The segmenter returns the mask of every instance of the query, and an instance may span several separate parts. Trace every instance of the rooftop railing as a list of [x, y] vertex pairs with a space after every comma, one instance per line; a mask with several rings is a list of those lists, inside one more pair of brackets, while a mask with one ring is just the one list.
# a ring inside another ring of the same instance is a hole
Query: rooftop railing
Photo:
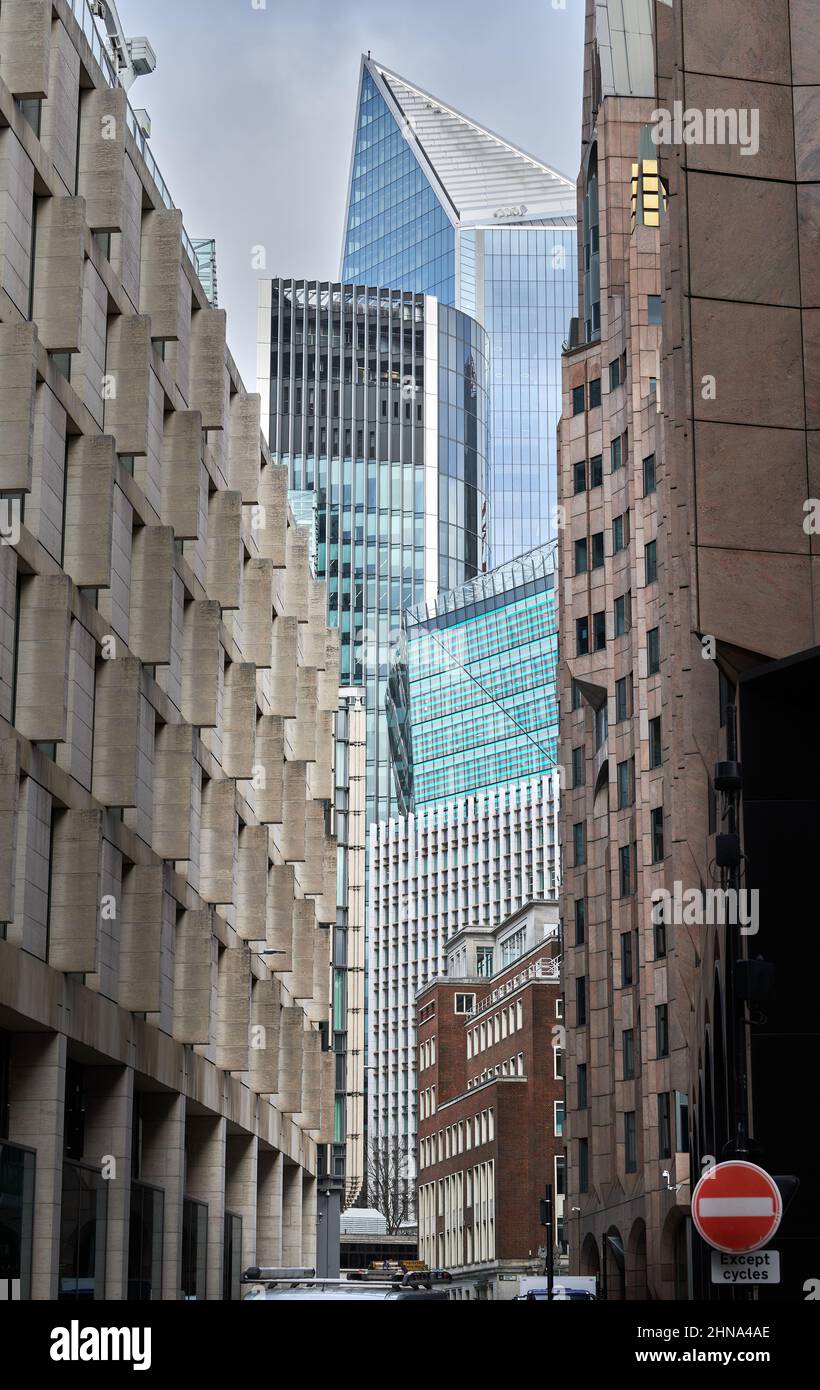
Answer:
[[[109, 87], [113, 89], [121, 86], [118, 73], [95, 22], [87, 0], [66, 0], [88, 42], [92, 52]], [[168, 210], [174, 210], [176, 206], [131, 105], [126, 94], [126, 117], [128, 129], [133, 136], [163, 203]], [[197, 274], [197, 260], [192, 240], [183, 226], [182, 241], [193, 270]]]

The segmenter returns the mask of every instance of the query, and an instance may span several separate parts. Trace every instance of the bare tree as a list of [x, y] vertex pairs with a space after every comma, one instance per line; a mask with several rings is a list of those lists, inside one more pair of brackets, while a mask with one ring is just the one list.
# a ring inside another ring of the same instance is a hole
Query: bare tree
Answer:
[[409, 1183], [406, 1156], [397, 1139], [386, 1138], [374, 1139], [369, 1144], [367, 1190], [369, 1203], [384, 1216], [388, 1235], [395, 1235], [408, 1217], [410, 1209]]

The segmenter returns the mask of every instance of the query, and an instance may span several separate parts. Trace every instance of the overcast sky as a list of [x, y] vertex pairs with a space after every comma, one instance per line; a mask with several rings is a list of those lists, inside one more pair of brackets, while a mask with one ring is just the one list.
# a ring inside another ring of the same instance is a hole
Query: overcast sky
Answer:
[[117, 0], [125, 36], [147, 35], [158, 57], [155, 74], [138, 80], [129, 94], [134, 107], [146, 107], [153, 121], [152, 150], [191, 236], [216, 236], [220, 306], [228, 310], [228, 339], [247, 388], [256, 390], [256, 282], [261, 272], [252, 268], [252, 247], [265, 246], [268, 274], [333, 280], [339, 276], [342, 229], [361, 53], [370, 49], [374, 58], [574, 179], [579, 166], [584, 0], [519, 0], [413, 0], [406, 5], [378, 0]]

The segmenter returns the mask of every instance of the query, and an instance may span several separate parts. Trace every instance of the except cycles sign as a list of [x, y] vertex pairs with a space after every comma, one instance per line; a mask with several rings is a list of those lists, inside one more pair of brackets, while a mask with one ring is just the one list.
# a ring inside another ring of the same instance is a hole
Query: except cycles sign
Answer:
[[761, 1167], [743, 1160], [731, 1160], [719, 1164], [707, 1171], [698, 1182], [692, 1196], [692, 1217], [697, 1230], [706, 1242], [717, 1250], [732, 1254], [756, 1251], [768, 1243], [777, 1231], [782, 1217], [782, 1198], [776, 1183]]

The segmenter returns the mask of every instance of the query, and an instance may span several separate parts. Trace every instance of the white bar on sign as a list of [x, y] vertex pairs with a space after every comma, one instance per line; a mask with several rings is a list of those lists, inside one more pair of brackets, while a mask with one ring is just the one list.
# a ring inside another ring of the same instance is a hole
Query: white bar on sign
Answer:
[[771, 1197], [756, 1198], [746, 1197], [702, 1198], [698, 1201], [698, 1213], [701, 1219], [708, 1217], [740, 1217], [769, 1216], [774, 1214], [774, 1203]]

